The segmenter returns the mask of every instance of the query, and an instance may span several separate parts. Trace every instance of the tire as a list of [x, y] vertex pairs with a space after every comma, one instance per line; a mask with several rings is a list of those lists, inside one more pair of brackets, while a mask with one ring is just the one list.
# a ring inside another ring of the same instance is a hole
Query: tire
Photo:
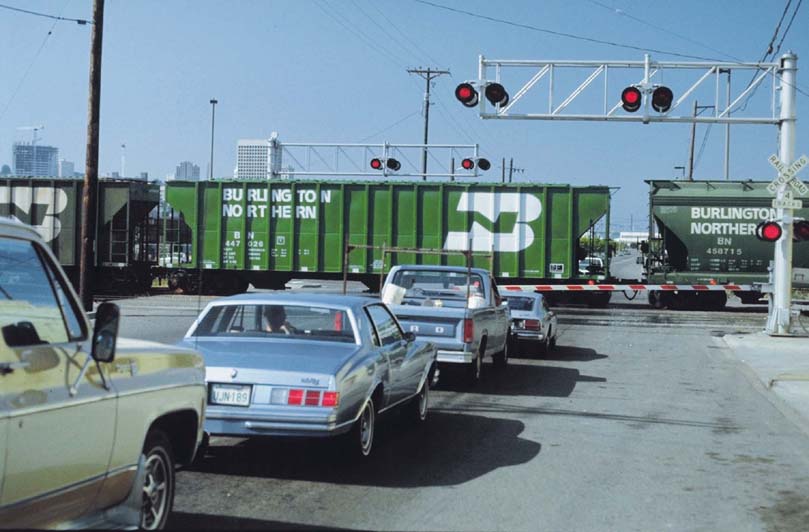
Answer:
[[494, 366], [501, 369], [506, 367], [508, 363], [509, 350], [508, 347], [508, 341], [506, 341], [503, 346], [503, 350], [499, 352], [494, 354], [493, 359]]
[[409, 416], [412, 421], [418, 424], [426, 421], [428, 413], [429, 393], [429, 382], [425, 381], [422, 385], [419, 391], [409, 404]]
[[467, 370], [467, 381], [471, 386], [475, 386], [479, 384], [481, 380], [482, 376], [482, 365], [483, 351], [481, 350], [473, 361], [468, 365]]
[[169, 515], [172, 509], [175, 489], [175, 463], [171, 444], [165, 433], [158, 429], [152, 429], [147, 436], [143, 451], [145, 458], [145, 464], [146, 473], [142, 489], [143, 495], [141, 509], [141, 519], [140, 528], [144, 530], [160, 530], [164, 528]]
[[549, 351], [554, 349], [556, 348], [557, 340], [555, 335], [553, 335], [553, 329], [549, 327], [548, 335], [550, 339], [549, 341], [548, 348]]
[[547, 354], [550, 350], [550, 346], [549, 337], [546, 335], [544, 339], [543, 339], [541, 343], [539, 343], [537, 351], [538, 351], [538, 355], [543, 355]]
[[372, 452], [375, 433], [375, 426], [376, 412], [374, 403], [372, 398], [369, 398], [362, 410], [358, 419], [349, 433], [348, 443], [350, 452], [356, 457], [361, 458], [368, 458]]

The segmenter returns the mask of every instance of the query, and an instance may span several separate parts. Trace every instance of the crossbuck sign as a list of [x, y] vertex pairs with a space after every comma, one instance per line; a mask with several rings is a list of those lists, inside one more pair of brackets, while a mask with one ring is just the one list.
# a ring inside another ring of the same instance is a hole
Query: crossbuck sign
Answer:
[[778, 177], [771, 182], [767, 187], [770, 193], [776, 194], [780, 186], [786, 183], [790, 185], [798, 194], [804, 195], [809, 191], [809, 187], [796, 177], [797, 173], [809, 164], [809, 157], [803, 155], [788, 167], [783, 164], [775, 154], [769, 157], [770, 164], [779, 172]]

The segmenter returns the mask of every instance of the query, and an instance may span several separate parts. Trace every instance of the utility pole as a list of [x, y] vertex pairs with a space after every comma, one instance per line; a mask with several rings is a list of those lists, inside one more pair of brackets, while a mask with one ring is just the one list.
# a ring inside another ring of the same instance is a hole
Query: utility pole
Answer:
[[426, 88], [424, 98], [424, 108], [423, 112], [424, 118], [424, 133], [423, 140], [424, 146], [422, 156], [422, 177], [426, 182], [427, 168], [427, 151], [428, 137], [429, 115], [431, 79], [445, 74], [450, 75], [450, 70], [440, 70], [428, 68], [426, 69], [419, 68], [415, 69], [408, 69], [407, 72], [411, 74], [416, 74], [422, 77], [426, 82]]
[[502, 172], [501, 177], [501, 182], [504, 183], [505, 183], [505, 158], [502, 158], [501, 167]]
[[82, 203], [81, 248], [79, 275], [79, 289], [83, 307], [87, 311], [93, 311], [93, 283], [95, 264], [94, 243], [95, 245], [98, 169], [101, 74], [104, 0], [94, 0], [93, 9], [93, 27], [91, 35], [91, 51], [89, 81], [90, 94], [89, 95], [85, 176], [84, 181]]
[[209, 180], [213, 180], [214, 171], [213, 168], [214, 146], [214, 137], [215, 115], [215, 107], [218, 102], [219, 101], [215, 99], [211, 99], [209, 103], [210, 103], [212, 107], [211, 124], [211, 147], [210, 152], [209, 175]]
[[[694, 120], [691, 125], [691, 133], [689, 153], [688, 174], [688, 181], [693, 181], [694, 157], [694, 151], [696, 128], [696, 123]], [[693, 113], [693, 117], [697, 116], [698, 103], [695, 99], [694, 104]]]

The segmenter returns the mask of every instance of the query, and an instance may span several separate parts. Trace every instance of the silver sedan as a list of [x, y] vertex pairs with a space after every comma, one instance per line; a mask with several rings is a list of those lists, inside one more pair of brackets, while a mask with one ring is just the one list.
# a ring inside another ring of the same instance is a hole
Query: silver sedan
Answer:
[[210, 302], [187, 333], [181, 344], [195, 347], [205, 357], [208, 403], [204, 428], [209, 435], [246, 436], [330, 436], [343, 434], [354, 453], [367, 457], [372, 451], [377, 416], [397, 406], [406, 407], [416, 423], [426, 420], [430, 386], [437, 377], [435, 347], [429, 343], [415, 341], [414, 334], [403, 332], [398, 322], [383, 302], [368, 297], [313, 294], [245, 294]]
[[508, 304], [511, 315], [511, 334], [510, 338], [515, 351], [520, 348], [520, 343], [530, 344], [532, 353], [545, 353], [554, 348], [556, 344], [558, 329], [557, 318], [555, 314], [549, 307], [546, 300], [541, 293], [521, 292], [517, 294], [504, 294], [503, 297]]

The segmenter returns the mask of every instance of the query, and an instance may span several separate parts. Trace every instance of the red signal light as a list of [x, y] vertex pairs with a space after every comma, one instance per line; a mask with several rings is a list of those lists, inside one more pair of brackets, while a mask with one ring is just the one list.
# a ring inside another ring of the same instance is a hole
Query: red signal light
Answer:
[[770, 242], [774, 242], [780, 239], [783, 232], [781, 226], [776, 221], [764, 221], [759, 224], [756, 229], [756, 235], [759, 240]]
[[673, 92], [668, 87], [660, 86], [653, 91], [652, 98], [652, 106], [655, 111], [662, 113], [667, 112], [671, 107], [673, 100]]
[[464, 106], [473, 107], [478, 104], [479, 100], [478, 92], [475, 89], [470, 83], [460, 83], [455, 90], [455, 96]]
[[371, 159], [370, 164], [371, 168], [377, 170], [381, 170], [383, 166], [382, 160], [378, 158], [375, 158]]
[[630, 86], [623, 90], [621, 96], [622, 107], [628, 112], [635, 112], [639, 110], [642, 100], [642, 94], [638, 88]]
[[461, 164], [462, 168], [466, 170], [470, 170], [474, 168], [475, 164], [473, 160], [469, 158], [466, 158], [462, 160]]
[[803, 220], [802, 221], [798, 221], [793, 224], [793, 241], [798, 242], [809, 241], [809, 221]]

